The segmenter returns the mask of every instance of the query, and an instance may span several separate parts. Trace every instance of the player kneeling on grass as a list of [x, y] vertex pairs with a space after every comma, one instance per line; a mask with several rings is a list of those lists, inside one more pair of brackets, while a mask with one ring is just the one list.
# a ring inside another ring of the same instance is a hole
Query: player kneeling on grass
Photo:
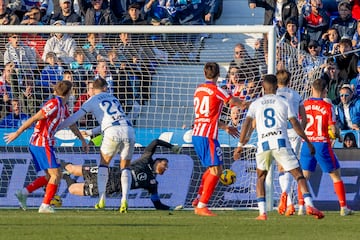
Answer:
[[[155, 208], [159, 210], [179, 210], [183, 208], [183, 206], [171, 207], [161, 203], [158, 193], [158, 183], [156, 180], [156, 175], [158, 174], [162, 175], [168, 168], [168, 159], [164, 158], [160, 158], [152, 159], [152, 156], [155, 152], [157, 146], [162, 146], [171, 148], [173, 152], [178, 153], [180, 152], [181, 148], [161, 140], [156, 139], [147, 146], [140, 158], [132, 162], [129, 169], [133, 172], [133, 177], [131, 185], [131, 189], [135, 189], [142, 188], [147, 190], [151, 195], [151, 200], [153, 203]], [[98, 194], [97, 180], [98, 166], [91, 167], [91, 166], [74, 165], [70, 163], [62, 163], [62, 167], [64, 168], [63, 177], [66, 181], [68, 185], [68, 189], [71, 194], [82, 196], [97, 196]], [[118, 193], [121, 192], [121, 183], [120, 179], [121, 171], [118, 167], [109, 167], [109, 178], [106, 187], [106, 194]], [[83, 176], [85, 182], [79, 183], [69, 176], [71, 175], [78, 176]]]

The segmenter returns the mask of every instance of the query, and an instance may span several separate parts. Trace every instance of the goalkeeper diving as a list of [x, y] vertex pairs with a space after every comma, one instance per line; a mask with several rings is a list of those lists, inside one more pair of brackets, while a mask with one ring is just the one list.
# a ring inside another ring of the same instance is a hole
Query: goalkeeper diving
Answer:
[[[130, 168], [133, 178], [132, 177], [131, 189], [135, 189], [142, 188], [148, 190], [151, 196], [150, 198], [154, 206], [158, 210], [180, 210], [184, 207], [181, 205], [174, 207], [168, 206], [162, 203], [158, 194], [158, 183], [156, 179], [157, 174], [163, 175], [168, 168], [168, 159], [164, 158], [159, 158], [153, 159], [152, 157], [156, 150], [157, 145], [169, 148], [175, 153], [179, 153], [181, 151], [181, 147], [169, 143], [155, 138], [144, 150], [144, 153], [137, 159], [131, 162]], [[98, 196], [97, 176], [98, 170], [98, 166], [92, 166], [74, 165], [70, 163], [62, 162], [63, 172], [63, 179], [67, 182], [69, 193], [81, 196]], [[106, 194], [121, 193], [121, 183], [120, 179], [121, 171], [119, 167], [109, 167], [109, 176], [106, 188]], [[84, 182], [78, 182], [70, 175], [79, 176], [83, 176]]]

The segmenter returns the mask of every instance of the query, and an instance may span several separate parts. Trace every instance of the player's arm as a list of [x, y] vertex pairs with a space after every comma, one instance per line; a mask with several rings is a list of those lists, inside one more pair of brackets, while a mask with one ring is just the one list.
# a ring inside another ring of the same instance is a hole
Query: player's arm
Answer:
[[77, 124], [74, 124], [69, 127], [70, 129], [75, 135], [77, 137], [81, 140], [82, 143], [82, 147], [83, 151], [87, 152], [89, 151], [89, 147], [84, 137], [81, 133], [77, 126], [75, 125]]
[[144, 153], [142, 156], [142, 158], [149, 158], [155, 153], [156, 149], [158, 146], [162, 146], [168, 148], [170, 148], [173, 152], [178, 153], [179, 153], [181, 149], [180, 147], [169, 143], [165, 141], [159, 139], [155, 139], [144, 149]]
[[164, 204], [160, 201], [160, 197], [159, 197], [158, 193], [153, 193], [150, 198], [154, 206], [157, 210], [169, 210], [170, 208], [170, 206]]
[[23, 123], [21, 127], [15, 132], [5, 134], [4, 139], [7, 144], [8, 144], [13, 141], [19, 136], [27, 129], [31, 127], [36, 122], [45, 118], [45, 116], [42, 110], [39, 110], [37, 113]]
[[60, 130], [68, 127], [76, 123], [76, 121], [77, 121], [84, 116], [85, 116], [86, 112], [85, 110], [81, 108], [81, 109], [72, 115], [67, 118], [58, 126], [58, 130]]
[[239, 107], [240, 107], [241, 110], [247, 109], [250, 105], [252, 103], [244, 101], [237, 97], [231, 97], [229, 101], [230, 106], [231, 105], [235, 105]]
[[305, 129], [307, 124], [307, 120], [305, 108], [303, 104], [299, 106], [299, 113], [301, 120], [301, 125], [303, 129]]
[[249, 137], [247, 136], [250, 136], [253, 130], [253, 126], [252, 128], [253, 122], [253, 118], [248, 116], [247, 116], [243, 124], [241, 129], [238, 147], [234, 150], [234, 154], [233, 156], [234, 160], [236, 160], [240, 159], [241, 153], [243, 149], [243, 146], [249, 141]]
[[218, 127], [223, 130], [227, 132], [230, 135], [235, 138], [238, 138], [239, 136], [239, 132], [237, 128], [232, 126], [230, 126], [219, 120], [218, 123]]
[[304, 130], [297, 119], [295, 118], [297, 117], [291, 117], [289, 120], [293, 127], [293, 128], [300, 137], [303, 138], [306, 143], [307, 143], [311, 153], [312, 154], [314, 155], [315, 153], [315, 149], [313, 145], [307, 137], [304, 131]]

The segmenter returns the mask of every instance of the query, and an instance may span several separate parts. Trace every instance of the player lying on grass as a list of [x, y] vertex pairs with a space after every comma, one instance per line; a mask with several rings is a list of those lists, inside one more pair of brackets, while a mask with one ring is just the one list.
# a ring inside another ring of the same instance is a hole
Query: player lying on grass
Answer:
[[[151, 142], [145, 149], [140, 158], [132, 162], [130, 166], [130, 169], [133, 174], [133, 177], [131, 185], [131, 189], [135, 189], [142, 188], [148, 190], [151, 195], [151, 200], [153, 203], [155, 208], [159, 210], [179, 210], [183, 208], [183, 206], [171, 207], [161, 203], [158, 193], [158, 183], [156, 180], [156, 175], [158, 174], [162, 175], [168, 169], [168, 159], [164, 158], [160, 158], [152, 159], [152, 157], [155, 152], [157, 146], [162, 146], [171, 148], [173, 152], [178, 153], [180, 152], [181, 148], [161, 140], [157, 139]], [[97, 196], [98, 194], [97, 180], [98, 166], [93, 166], [74, 165], [70, 163], [62, 163], [64, 170], [63, 177], [66, 181], [68, 185], [68, 189], [71, 194], [82, 196]], [[118, 193], [121, 192], [121, 184], [120, 180], [121, 170], [116, 167], [109, 167], [109, 178], [106, 187], [106, 194]], [[69, 174], [76, 176], [83, 176], [85, 182], [76, 182]]]

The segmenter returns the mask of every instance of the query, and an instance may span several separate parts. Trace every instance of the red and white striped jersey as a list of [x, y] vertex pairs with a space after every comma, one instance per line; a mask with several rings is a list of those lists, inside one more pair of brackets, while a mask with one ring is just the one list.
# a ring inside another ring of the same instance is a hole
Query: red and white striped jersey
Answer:
[[44, 104], [40, 111], [44, 114], [45, 118], [37, 122], [35, 126], [34, 131], [29, 142], [33, 145], [38, 146], [55, 146], [55, 134], [58, 126], [63, 120], [69, 116], [68, 107], [62, 105], [62, 99], [58, 97], [54, 97], [56, 98], [51, 99]]
[[222, 110], [223, 104], [228, 102], [231, 98], [227, 91], [219, 87], [213, 82], [208, 81], [199, 85], [195, 91], [194, 96], [194, 101], [195, 117], [193, 131], [193, 136], [200, 136], [207, 137], [211, 139], [217, 139], [218, 135], [218, 121]]

